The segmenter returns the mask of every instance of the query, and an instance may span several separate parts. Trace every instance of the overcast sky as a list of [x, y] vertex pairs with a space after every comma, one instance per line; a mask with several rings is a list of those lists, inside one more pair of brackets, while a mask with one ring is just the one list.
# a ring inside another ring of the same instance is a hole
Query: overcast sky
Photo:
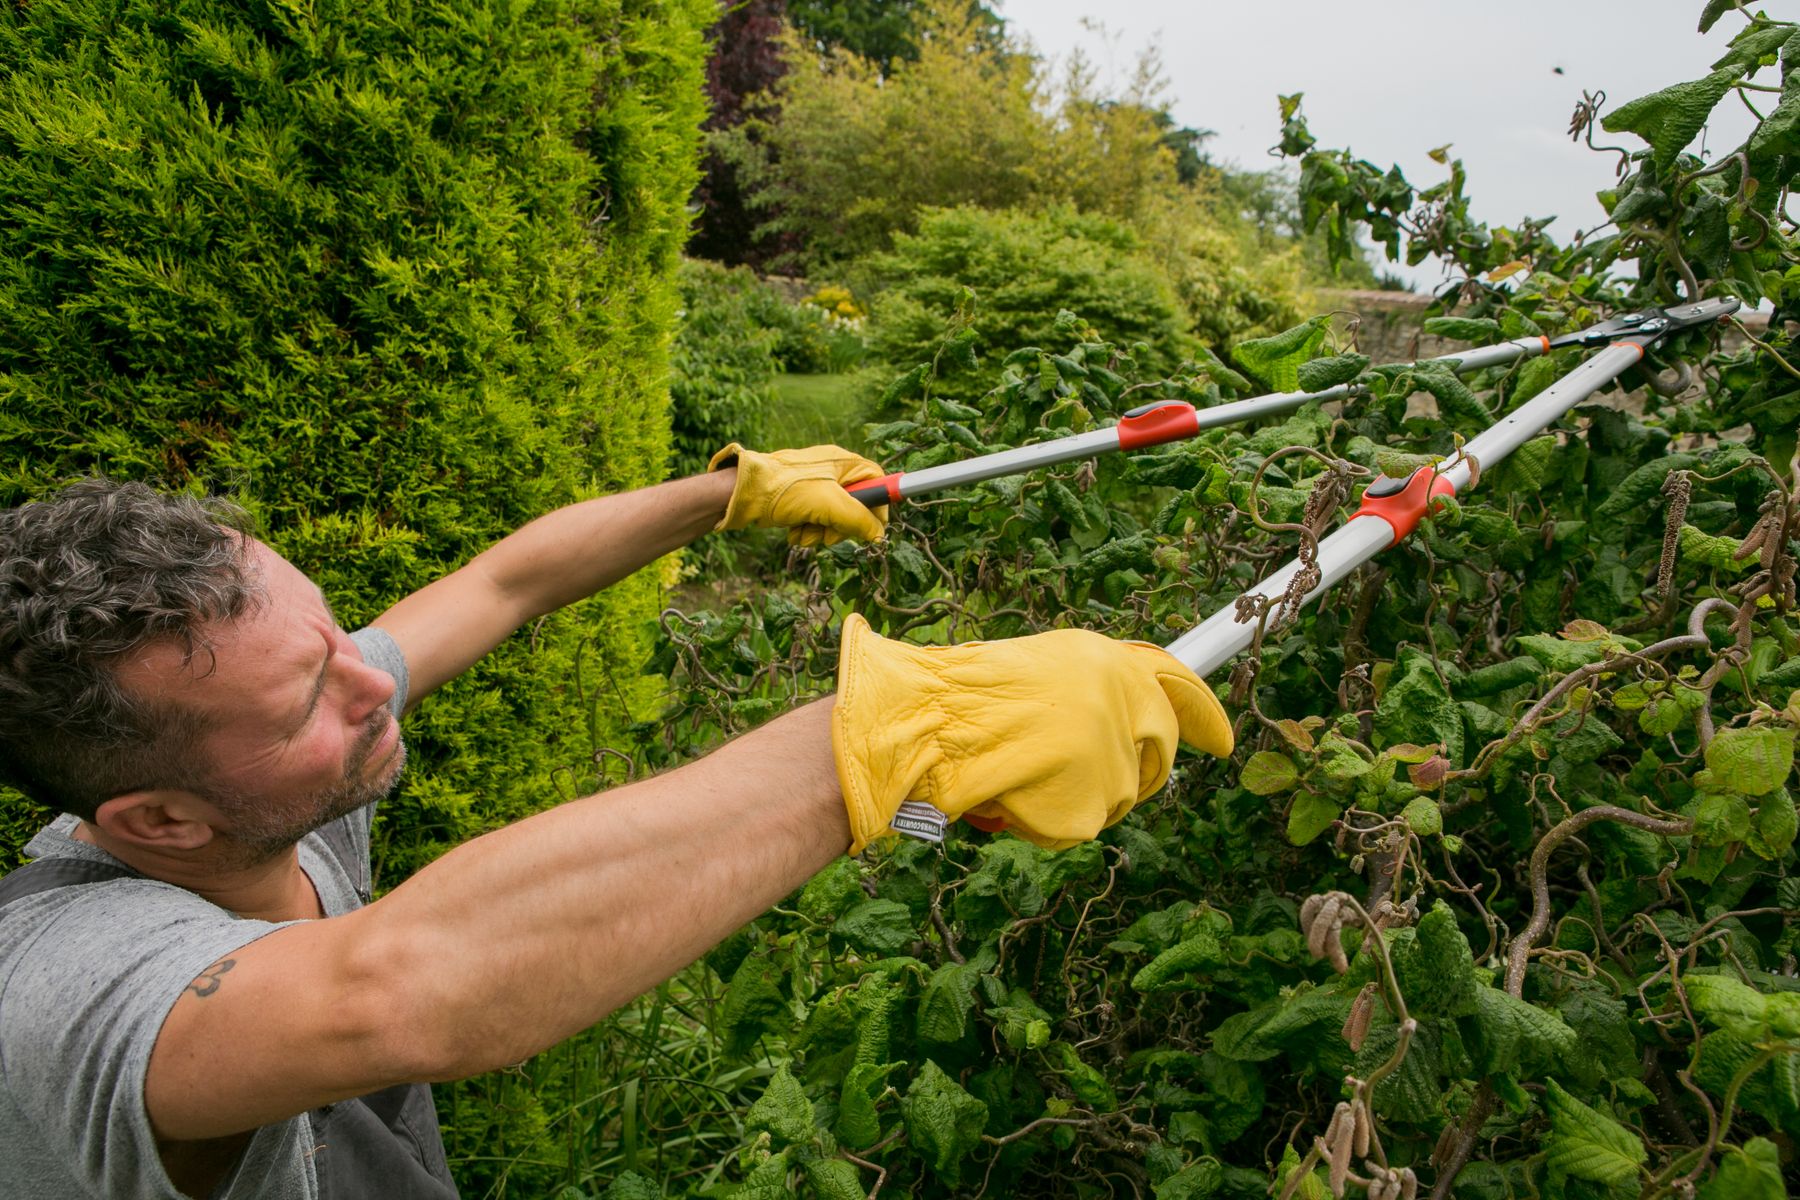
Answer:
[[[1605, 218], [1592, 193], [1610, 184], [1615, 158], [1570, 143], [1566, 127], [1583, 90], [1605, 90], [1608, 110], [1648, 92], [1703, 76], [1744, 22], [1729, 13], [1704, 37], [1695, 31], [1704, 0], [1513, 0], [1504, 4], [1449, 0], [1369, 0], [1359, 5], [1300, 0], [1004, 0], [999, 11], [1045, 55], [1060, 56], [1081, 45], [1107, 77], [1123, 81], [1143, 49], [1154, 44], [1162, 55], [1173, 113], [1182, 124], [1217, 131], [1209, 149], [1214, 158], [1257, 169], [1277, 162], [1264, 153], [1279, 137], [1277, 94], [1305, 92], [1304, 112], [1321, 147], [1346, 148], [1384, 168], [1396, 161], [1416, 188], [1428, 187], [1446, 174], [1425, 152], [1446, 142], [1465, 163], [1474, 217], [1492, 224], [1515, 224], [1521, 216], [1558, 216], [1550, 232], [1561, 240]], [[1752, 120], [1734, 95], [1717, 107], [1703, 145], [1718, 151], [1737, 147]], [[1776, 0], [1763, 10], [1782, 19], [1798, 15], [1795, 0]], [[1418, 287], [1442, 277], [1432, 266], [1406, 272]], [[1618, 141], [1637, 149], [1637, 138], [1601, 134], [1596, 144]], [[1105, 36], [1083, 28], [1083, 18], [1103, 20]]]

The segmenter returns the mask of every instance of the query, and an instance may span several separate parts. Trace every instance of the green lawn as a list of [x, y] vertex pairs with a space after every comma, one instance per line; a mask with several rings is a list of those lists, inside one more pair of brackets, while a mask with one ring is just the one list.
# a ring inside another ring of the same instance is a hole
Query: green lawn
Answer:
[[862, 428], [865, 418], [858, 396], [862, 394], [859, 376], [854, 374], [784, 374], [775, 376], [776, 403], [768, 414], [767, 425], [771, 448], [799, 447], [823, 443], [834, 443], [859, 452], [865, 449]]

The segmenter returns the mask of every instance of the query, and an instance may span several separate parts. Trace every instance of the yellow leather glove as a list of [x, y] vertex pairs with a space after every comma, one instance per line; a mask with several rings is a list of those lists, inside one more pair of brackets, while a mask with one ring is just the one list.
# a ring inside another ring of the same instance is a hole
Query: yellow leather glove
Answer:
[[1091, 839], [1164, 785], [1169, 775], [1178, 739], [1214, 756], [1228, 755], [1234, 743], [1230, 723], [1211, 689], [1190, 669], [1158, 647], [1078, 630], [1061, 630], [1022, 638], [952, 647], [920, 647], [880, 637], [856, 614], [844, 621], [833, 729], [835, 764], [850, 817], [853, 854], [886, 832], [902, 801], [926, 801], [951, 817], [1002, 818], [1013, 831], [1045, 848], [1062, 849]]
[[880, 465], [832, 444], [760, 454], [733, 442], [716, 453], [709, 464], [709, 472], [737, 466], [737, 481], [724, 518], [715, 528], [719, 530], [737, 530], [753, 525], [788, 529], [789, 543], [804, 546], [830, 545], [850, 537], [871, 541], [882, 540], [887, 514], [886, 505], [872, 510], [845, 492], [845, 485], [883, 476]]

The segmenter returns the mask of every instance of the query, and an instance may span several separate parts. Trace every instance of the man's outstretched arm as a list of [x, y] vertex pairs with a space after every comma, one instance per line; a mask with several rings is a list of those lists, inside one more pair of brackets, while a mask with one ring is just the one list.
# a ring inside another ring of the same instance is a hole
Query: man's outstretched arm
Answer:
[[886, 509], [872, 513], [846, 494], [844, 484], [881, 475], [880, 465], [833, 445], [758, 454], [734, 443], [720, 452], [710, 473], [571, 505], [541, 517], [487, 549], [460, 569], [400, 601], [373, 622], [393, 637], [407, 660], [410, 676], [409, 708], [441, 684], [461, 673], [515, 630], [539, 616], [591, 595], [715, 528], [740, 529], [750, 525], [785, 528], [794, 543], [816, 544], [846, 537], [879, 538]]
[[733, 469], [576, 503], [538, 518], [481, 553], [464, 566], [398, 602], [373, 622], [393, 637], [406, 658], [410, 679], [409, 711], [431, 691], [467, 669], [518, 628], [544, 614], [590, 596], [713, 529], [725, 513], [737, 476]]
[[1003, 821], [1047, 847], [1088, 840], [1166, 782], [1179, 740], [1216, 755], [1231, 751], [1230, 722], [1204, 682], [1162, 650], [1073, 629], [963, 647], [918, 647], [880, 637], [856, 616], [846, 621], [836, 697], [798, 710], [675, 772], [544, 812], [455, 849], [373, 905], [344, 916], [280, 929], [211, 968], [175, 1004], [155, 1047], [145, 1094], [159, 1135], [185, 1140], [222, 1136], [401, 1081], [454, 1078], [517, 1062], [590, 1024], [670, 975], [804, 881], [844, 849], [883, 836], [903, 801], [928, 801], [949, 817], [971, 812]]
[[793, 712], [678, 770], [544, 812], [454, 849], [370, 907], [342, 917], [285, 927], [238, 951], [216, 988], [184, 991], [159, 1034], [146, 1083], [148, 1110], [159, 1136], [179, 1141], [223, 1136], [404, 1081], [452, 1079], [515, 1063], [589, 1026], [678, 971], [843, 853], [851, 834], [833, 767], [829, 699]]

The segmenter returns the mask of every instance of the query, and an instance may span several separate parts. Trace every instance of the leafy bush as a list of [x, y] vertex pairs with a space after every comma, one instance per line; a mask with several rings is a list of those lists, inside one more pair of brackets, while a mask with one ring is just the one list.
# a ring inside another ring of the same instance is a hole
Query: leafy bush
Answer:
[[[1800, 387], [1784, 322], [1800, 316], [1796, 228], [1776, 201], [1800, 170], [1800, 26], [1739, 12], [1746, 23], [1716, 75], [1623, 106], [1604, 120], [1649, 142], [1606, 197], [1619, 235], [1560, 248], [1537, 227], [1489, 228], [1469, 219], [1460, 174], [1416, 197], [1404, 176], [1313, 145], [1291, 97], [1283, 113], [1312, 218], [1346, 240], [1369, 226], [1398, 253], [1448, 252], [1471, 282], [1430, 328], [1471, 341], [1558, 334], [1616, 314], [1708, 293], [1772, 300], [1771, 332], [1726, 340], [1709, 328], [1663, 342], [1618, 387], [1528, 443], [1315, 608], [1256, 604], [1265, 631], [1223, 689], [1238, 717], [1236, 761], [1184, 760], [1168, 789], [1090, 845], [1053, 856], [1016, 839], [955, 830], [942, 848], [908, 841], [832, 866], [712, 957], [717, 1052], [768, 1071], [734, 1154], [714, 1168], [756, 1195], [849, 1194], [1218, 1197], [1698, 1197], [1783, 1196], [1800, 1127], [1800, 1008], [1790, 976], [1800, 945], [1793, 765], [1800, 725], [1794, 434]], [[1575, 348], [1463, 377], [1334, 354], [1323, 321], [1235, 346], [1232, 358], [1271, 381], [1349, 375], [1363, 390], [1337, 410], [1304, 409], [1263, 427], [1218, 429], [1176, 446], [989, 483], [900, 509], [885, 545], [826, 549], [732, 612], [671, 617], [659, 664], [688, 683], [662, 732], [669, 757], [762, 718], [831, 677], [834, 618], [853, 608], [890, 635], [949, 642], [1072, 624], [1165, 643], [1312, 543], [1373, 471], [1409, 472], [1568, 373], [1585, 353]], [[1211, 400], [1255, 389], [1221, 362], [1173, 379], [1071, 315], [988, 369], [989, 403], [966, 406], [968, 330], [953, 326], [900, 387], [917, 403], [870, 435], [890, 468], [913, 469], [1107, 422], [1141, 394]], [[1709, 168], [1682, 150], [1733, 81], [1779, 67], [1783, 97], [1743, 146]]]
[[736, 167], [753, 204], [765, 210], [765, 235], [794, 234], [799, 266], [810, 269], [884, 248], [894, 230], [909, 228], [921, 204], [971, 203], [995, 208], [1023, 203], [1033, 195], [1034, 166], [1047, 149], [1048, 127], [1033, 107], [1035, 68], [1021, 55], [971, 53], [979, 30], [955, 0], [941, 0], [919, 37], [920, 58], [896, 63], [886, 77], [875, 63], [843, 50], [822, 55], [796, 41], [787, 52], [788, 69], [768, 97], [771, 116], [712, 137], [711, 144]]
[[[1196, 350], [1176, 293], [1133, 231], [1111, 220], [1060, 209], [1042, 215], [961, 208], [931, 211], [923, 217], [918, 234], [897, 237], [893, 252], [873, 258], [865, 267], [875, 283], [870, 335], [872, 350], [890, 364], [908, 365], [929, 357], [952, 316], [968, 309], [969, 346], [983, 354], [1002, 357], [1023, 347], [1052, 343], [1055, 314], [1063, 308], [1076, 312], [1110, 341], [1145, 347], [1140, 356], [1147, 371], [1168, 373]], [[969, 400], [987, 390], [992, 378], [966, 356], [960, 363], [943, 363], [935, 384], [938, 394]]]
[[783, 371], [799, 374], [839, 374], [852, 370], [860, 364], [867, 350], [859, 322], [840, 320], [827, 308], [808, 302], [790, 303], [770, 287], [763, 293], [757, 311], [759, 319], [776, 334], [774, 353]]
[[704, 472], [713, 452], [734, 439], [752, 447], [763, 447], [767, 411], [774, 398], [771, 382], [781, 365], [774, 356], [778, 333], [757, 318], [769, 308], [768, 289], [746, 268], [728, 268], [691, 258], [683, 262], [681, 272], [682, 316], [671, 353], [671, 416], [674, 475]]
[[1231, 194], [1210, 181], [1148, 205], [1134, 224], [1142, 245], [1142, 253], [1167, 278], [1196, 337], [1209, 347], [1221, 348], [1244, 337], [1279, 329], [1297, 320], [1308, 246], [1301, 241], [1258, 231], [1230, 210]]
[[[0, 503], [11, 505], [83, 471], [235, 491], [256, 513], [271, 542], [316, 578], [352, 627], [546, 509], [589, 495], [657, 481], [667, 464], [667, 342], [677, 311], [674, 276], [696, 164], [706, 0], [409, 6], [327, 2], [298, 6], [178, 1], [149, 8], [105, 0], [43, 0], [0, 20], [0, 406]], [[509, 642], [408, 721], [413, 766], [377, 828], [377, 879], [390, 886], [450, 844], [599, 783], [603, 750], [653, 707], [654, 683], [637, 677], [658, 603], [658, 581], [650, 572]], [[530, 1097], [489, 1078], [440, 1087], [448, 1150], [468, 1194], [480, 1195], [505, 1169], [496, 1158], [572, 1103], [567, 1076]], [[0, 808], [0, 860], [9, 865], [44, 815], [9, 794]], [[583, 1043], [591, 1050], [628, 1038], [628, 1025]], [[546, 1170], [526, 1163], [512, 1173], [528, 1189]]]

